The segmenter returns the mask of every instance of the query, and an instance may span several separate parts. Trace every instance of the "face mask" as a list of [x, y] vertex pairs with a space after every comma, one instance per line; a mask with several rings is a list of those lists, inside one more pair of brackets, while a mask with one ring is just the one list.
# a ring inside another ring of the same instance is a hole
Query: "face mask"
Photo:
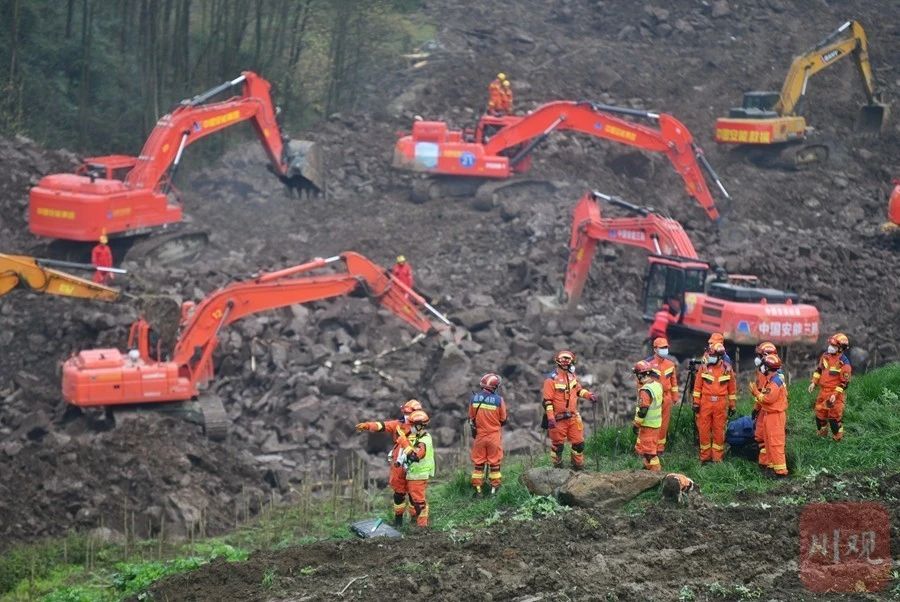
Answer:
[[657, 354], [661, 357], [666, 357], [670, 354], [668, 348], [660, 348], [658, 349], [657, 350]]
[[711, 356], [707, 358], [707, 364], [715, 364], [717, 363], [719, 358], [716, 356]]
[[754, 360], [754, 362], [757, 367], [761, 366], [762, 362], [762, 360], [760, 357], [756, 357]]
[[832, 354], [836, 353], [838, 351], [837, 350], [834, 346], [830, 345], [827, 348], [827, 353]]
[[760, 366], [759, 368], [759, 372], [764, 375], [767, 374], [767, 370], [765, 366]]

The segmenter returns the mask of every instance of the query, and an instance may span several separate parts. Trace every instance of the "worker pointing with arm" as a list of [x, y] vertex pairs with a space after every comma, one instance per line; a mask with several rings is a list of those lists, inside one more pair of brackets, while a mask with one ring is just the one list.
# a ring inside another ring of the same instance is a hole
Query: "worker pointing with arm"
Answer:
[[571, 350], [561, 350], [555, 356], [556, 369], [548, 375], [543, 384], [542, 395], [547, 426], [551, 442], [550, 456], [554, 467], [560, 467], [564, 448], [566, 442], [571, 443], [571, 462], [573, 470], [582, 470], [584, 465], [584, 426], [578, 407], [579, 400], [586, 399], [596, 403], [596, 396], [590, 391], [581, 386], [575, 374], [576, 355]]

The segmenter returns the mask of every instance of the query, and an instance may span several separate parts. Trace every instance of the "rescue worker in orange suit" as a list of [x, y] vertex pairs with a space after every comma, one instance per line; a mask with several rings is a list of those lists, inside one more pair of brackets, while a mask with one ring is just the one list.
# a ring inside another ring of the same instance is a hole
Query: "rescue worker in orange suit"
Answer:
[[763, 468], [769, 468], [778, 476], [787, 476], [787, 471], [785, 444], [786, 440], [786, 413], [788, 405], [787, 388], [783, 377], [779, 372], [782, 366], [780, 358], [775, 354], [769, 354], [764, 357], [758, 370], [764, 377], [762, 384], [757, 390], [754, 396], [761, 409], [760, 415], [764, 426], [764, 447], [760, 450], [759, 463]]
[[634, 365], [633, 370], [639, 386], [638, 395], [638, 401], [633, 422], [633, 431], [637, 437], [635, 447], [636, 453], [642, 458], [645, 469], [652, 471], [660, 471], [661, 467], [657, 452], [660, 427], [662, 423], [662, 412], [664, 393], [664, 387], [654, 376], [653, 367], [646, 360], [641, 360]]
[[501, 110], [503, 114], [511, 114], [513, 110], [513, 93], [510, 81], [506, 78], [503, 82], [502, 87], [503, 97]]
[[[100, 236], [98, 244], [93, 247], [91, 255], [91, 263], [96, 267], [110, 268], [113, 267], [113, 259], [112, 252], [108, 244], [108, 237], [104, 234]], [[96, 270], [93, 275], [92, 282], [107, 286], [113, 279], [113, 275], [111, 272]]]
[[[755, 373], [755, 381], [750, 383], [749, 388], [751, 394], [755, 400], [758, 394], [765, 386], [766, 376], [760, 369], [764, 358], [768, 355], [777, 355], [777, 349], [773, 343], [766, 341], [758, 344], [755, 349], [755, 354], [754, 363], [757, 369]], [[768, 462], [766, 454], [765, 437], [765, 415], [761, 403], [757, 400], [751, 413], [755, 425], [754, 438], [759, 448], [759, 455], [758, 460], [761, 465], [767, 466]]]
[[408, 421], [410, 415], [414, 412], [422, 410], [422, 405], [418, 400], [412, 399], [401, 405], [401, 415], [399, 419], [358, 423], [355, 428], [357, 432], [386, 432], [391, 434], [394, 444], [389, 455], [390, 468], [389, 485], [393, 491], [393, 500], [394, 522], [395, 526], [402, 526], [404, 515], [407, 509], [407, 498], [409, 491], [406, 471], [400, 460], [403, 451], [409, 444], [407, 436], [411, 430], [411, 426]]
[[571, 351], [563, 350], [557, 353], [554, 358], [557, 368], [547, 376], [543, 384], [542, 395], [547, 427], [551, 441], [551, 460], [554, 467], [560, 467], [562, 460], [562, 455], [566, 441], [571, 444], [571, 463], [574, 470], [581, 470], [584, 465], [584, 430], [582, 418], [578, 410], [579, 399], [587, 399], [596, 403], [596, 396], [580, 384], [575, 374], [576, 355]]
[[421, 410], [417, 410], [410, 414], [408, 419], [411, 429], [408, 438], [407, 445], [401, 454], [400, 459], [406, 470], [406, 479], [412, 511], [418, 527], [428, 527], [429, 510], [426, 494], [429, 479], [435, 475], [435, 457], [432, 437], [426, 430], [429, 420], [428, 414]]
[[818, 385], [819, 393], [814, 404], [817, 435], [827, 437], [829, 425], [834, 442], [842, 440], [844, 432], [842, 419], [845, 401], [845, 392], [851, 378], [852, 370], [849, 358], [845, 354], [849, 346], [849, 339], [844, 333], [837, 333], [828, 339], [828, 347], [820, 357], [808, 388], [810, 394]]
[[667, 330], [670, 324], [674, 323], [676, 319], [670, 311], [670, 306], [664, 303], [661, 307], [655, 314], [652, 322], [649, 328], [648, 335], [648, 340], [652, 341], [657, 338], [665, 338], [667, 335]]
[[699, 452], [701, 463], [723, 461], [727, 417], [734, 416], [736, 405], [736, 389], [735, 376], [730, 364], [724, 362], [725, 352], [724, 344], [714, 343], [710, 348], [705, 365], [701, 366], [696, 375], [693, 390], [693, 406], [699, 439]]
[[653, 340], [653, 354], [645, 360], [652, 367], [654, 376], [662, 385], [664, 393], [662, 411], [662, 421], [659, 430], [659, 439], [656, 452], [661, 455], [665, 450], [672, 406], [678, 399], [679, 393], [676, 362], [669, 357], [669, 345], [667, 339], [660, 337]]
[[502, 483], [501, 462], [503, 457], [502, 436], [502, 429], [508, 418], [506, 405], [502, 396], [497, 392], [501, 384], [501, 377], [495, 373], [486, 373], [480, 380], [481, 391], [472, 395], [469, 405], [468, 414], [473, 440], [471, 458], [474, 465], [471, 481], [476, 497], [481, 495], [486, 471], [491, 486], [490, 495], [495, 495]]
[[882, 225], [882, 230], [886, 233], [897, 231], [900, 226], [900, 178], [893, 180], [894, 187], [889, 199], [888, 210], [888, 222]]
[[[725, 345], [725, 338], [723, 334], [718, 332], [713, 332], [708, 339], [706, 350], [704, 352], [704, 358], [708, 358], [712, 345], [719, 344]], [[732, 360], [726, 351], [723, 357], [723, 360], [727, 365], [732, 366], [733, 364]]]
[[507, 80], [505, 74], [501, 72], [497, 74], [497, 77], [489, 84], [488, 93], [489, 91], [488, 112], [491, 115], [502, 115], [506, 100], [503, 82]]
[[404, 255], [398, 255], [395, 264], [392, 268], [391, 273], [393, 277], [410, 289], [413, 289], [414, 282], [414, 278], [412, 270]]

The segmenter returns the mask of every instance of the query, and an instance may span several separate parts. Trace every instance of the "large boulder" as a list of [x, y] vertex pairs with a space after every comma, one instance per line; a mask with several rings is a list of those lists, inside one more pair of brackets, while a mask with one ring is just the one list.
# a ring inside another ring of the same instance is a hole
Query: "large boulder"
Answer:
[[659, 486], [663, 476], [661, 472], [641, 471], [618, 471], [607, 473], [579, 472], [569, 479], [560, 487], [557, 495], [560, 502], [566, 505], [593, 508], [613, 509], [622, 507], [629, 501], [645, 491]]
[[545, 467], [536, 467], [528, 470], [522, 474], [521, 479], [522, 482], [532, 495], [543, 496], [554, 495], [560, 487], [564, 485], [567, 481], [575, 475], [574, 471], [567, 469], [561, 469]]
[[473, 378], [470, 359], [454, 344], [448, 344], [444, 349], [437, 368], [431, 379], [431, 383], [438, 400], [450, 400], [458, 398], [468, 392], [472, 385]]

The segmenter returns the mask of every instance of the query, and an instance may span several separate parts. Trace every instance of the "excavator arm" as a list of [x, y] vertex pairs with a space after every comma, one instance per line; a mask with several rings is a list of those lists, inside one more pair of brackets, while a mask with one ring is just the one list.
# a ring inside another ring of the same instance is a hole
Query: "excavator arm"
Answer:
[[[616, 197], [609, 196], [595, 191], [585, 193], [573, 210], [573, 226], [569, 246], [570, 250], [564, 288], [566, 299], [570, 306], [577, 304], [588, 276], [597, 245], [602, 241], [640, 247], [655, 255], [672, 255], [685, 258], [698, 259], [695, 248], [678, 221], [664, 217], [646, 208], [639, 207]], [[600, 199], [635, 213], [637, 217], [602, 217], [599, 203]]]
[[794, 59], [783, 84], [779, 100], [773, 110], [780, 115], [795, 115], [799, 103], [805, 94], [809, 78], [847, 56], [853, 56], [858, 71], [870, 106], [879, 106], [871, 65], [869, 60], [867, 36], [862, 26], [856, 21], [847, 21], [813, 47]]
[[41, 265], [39, 260], [32, 257], [24, 256], [0, 254], [0, 297], [6, 294], [19, 285], [24, 285], [34, 291], [61, 296], [93, 299], [112, 302], [117, 300], [120, 295], [119, 291], [70, 274]]
[[[590, 102], [557, 101], [542, 105], [516, 123], [498, 131], [485, 145], [485, 155], [498, 155], [511, 148], [524, 145], [510, 160], [511, 167], [521, 161], [552, 132], [569, 130], [635, 147], [652, 152], [664, 153], [683, 179], [686, 192], [699, 203], [711, 219], [718, 220], [719, 214], [702, 172], [706, 171], [715, 182], [724, 196], [729, 199], [727, 191], [685, 125], [669, 114], [617, 107]], [[645, 125], [625, 119], [619, 115], [645, 119], [656, 126]]]
[[[250, 120], [270, 160], [273, 172], [288, 185], [303, 187], [314, 186], [318, 191], [323, 189], [321, 177], [321, 160], [311, 143], [292, 144], [282, 132], [277, 120], [277, 110], [271, 98], [269, 82], [253, 72], [245, 71], [238, 77], [213, 88], [190, 99], [183, 100], [174, 110], [160, 118], [147, 140], [134, 166], [125, 179], [126, 184], [134, 188], [154, 189], [174, 176], [185, 148], [200, 139], [243, 121]], [[220, 102], [208, 103], [211, 98], [242, 84], [242, 94]]]
[[[449, 325], [449, 321], [428, 304], [422, 297], [393, 278], [387, 270], [356, 253], [348, 252], [331, 258], [318, 258], [310, 262], [275, 272], [263, 274], [252, 280], [234, 283], [216, 291], [200, 302], [185, 323], [173, 354], [173, 362], [188, 372], [192, 380], [203, 374], [209, 374], [210, 361], [222, 328], [248, 315], [285, 306], [342, 296], [361, 290], [407, 323], [423, 333]], [[313, 276], [307, 275], [297, 276], [342, 260], [347, 272]], [[431, 312], [442, 324], [436, 327], [425, 315], [423, 309]]]

